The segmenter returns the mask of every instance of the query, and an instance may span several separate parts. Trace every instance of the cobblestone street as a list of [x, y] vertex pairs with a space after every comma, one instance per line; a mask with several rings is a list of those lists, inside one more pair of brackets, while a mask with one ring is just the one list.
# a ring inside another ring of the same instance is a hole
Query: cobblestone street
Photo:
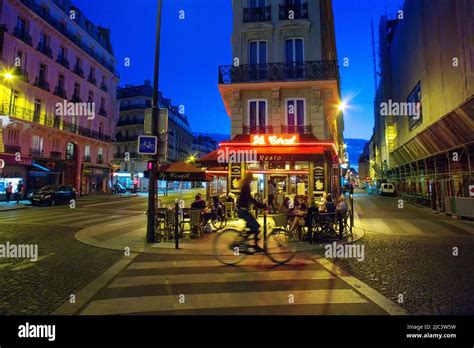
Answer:
[[85, 245], [75, 240], [74, 234], [80, 229], [62, 226], [21, 225], [16, 224], [1, 224], [0, 233], [0, 245], [8, 241], [13, 244], [38, 244], [39, 257], [37, 262], [19, 259], [0, 259], [0, 314], [20, 314], [41, 315], [50, 314], [60, 305], [69, 299], [70, 295], [78, 291], [98, 276], [120, 258], [123, 254], [119, 252], [96, 248]]

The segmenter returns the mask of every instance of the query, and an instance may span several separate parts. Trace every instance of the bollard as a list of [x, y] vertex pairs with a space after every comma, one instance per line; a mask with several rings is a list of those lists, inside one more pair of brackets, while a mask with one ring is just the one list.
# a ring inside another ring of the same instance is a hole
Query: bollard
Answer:
[[265, 251], [267, 247], [267, 212], [265, 211], [264, 210], [263, 221], [264, 226], [263, 231], [263, 237], [264, 241], [263, 248]]
[[175, 204], [175, 249], [178, 249], [179, 247], [179, 238], [178, 234], [179, 230], [178, 231], [179, 221], [179, 215], [178, 217], [179, 211], [179, 204], [177, 201]]

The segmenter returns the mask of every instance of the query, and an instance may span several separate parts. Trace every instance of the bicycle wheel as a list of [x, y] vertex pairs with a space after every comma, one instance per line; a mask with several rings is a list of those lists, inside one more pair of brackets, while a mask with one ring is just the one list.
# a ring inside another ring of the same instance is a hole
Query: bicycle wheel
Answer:
[[277, 228], [272, 231], [268, 237], [267, 240], [266, 252], [268, 257], [274, 262], [278, 264], [284, 264], [288, 262], [295, 256], [297, 249], [297, 243], [288, 231], [281, 228]]
[[228, 265], [234, 265], [240, 262], [244, 259], [246, 255], [242, 251], [240, 247], [243, 243], [243, 238], [241, 232], [235, 229], [227, 229], [217, 234], [214, 240], [213, 244], [213, 248], [214, 256], [222, 263]]
[[217, 231], [225, 227], [226, 224], [224, 218], [218, 215], [213, 215], [211, 219], [211, 223], [215, 230]]

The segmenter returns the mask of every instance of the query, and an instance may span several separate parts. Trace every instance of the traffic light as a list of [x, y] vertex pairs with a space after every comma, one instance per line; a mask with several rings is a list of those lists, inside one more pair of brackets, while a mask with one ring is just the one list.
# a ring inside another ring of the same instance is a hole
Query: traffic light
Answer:
[[147, 164], [148, 171], [154, 170], [153, 169], [154, 163], [152, 162], [154, 161], [148, 161], [148, 166]]

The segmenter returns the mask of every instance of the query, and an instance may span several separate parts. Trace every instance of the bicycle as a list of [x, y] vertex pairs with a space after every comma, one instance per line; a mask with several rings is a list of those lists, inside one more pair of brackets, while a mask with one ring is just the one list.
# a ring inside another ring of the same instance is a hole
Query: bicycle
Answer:
[[[267, 234], [267, 238], [263, 238], [264, 245], [262, 249], [254, 244], [249, 244], [249, 241], [255, 240], [255, 238], [249, 238], [250, 234], [255, 235], [247, 228], [241, 230], [234, 228], [228, 228], [219, 233], [213, 241], [213, 253], [217, 260], [226, 265], [235, 265], [242, 261], [246, 256], [263, 253], [273, 262], [280, 265], [289, 262], [295, 256], [297, 249], [297, 245], [296, 241], [292, 240], [291, 235], [285, 228], [275, 227]], [[264, 226], [264, 233], [266, 233], [266, 227]]]

